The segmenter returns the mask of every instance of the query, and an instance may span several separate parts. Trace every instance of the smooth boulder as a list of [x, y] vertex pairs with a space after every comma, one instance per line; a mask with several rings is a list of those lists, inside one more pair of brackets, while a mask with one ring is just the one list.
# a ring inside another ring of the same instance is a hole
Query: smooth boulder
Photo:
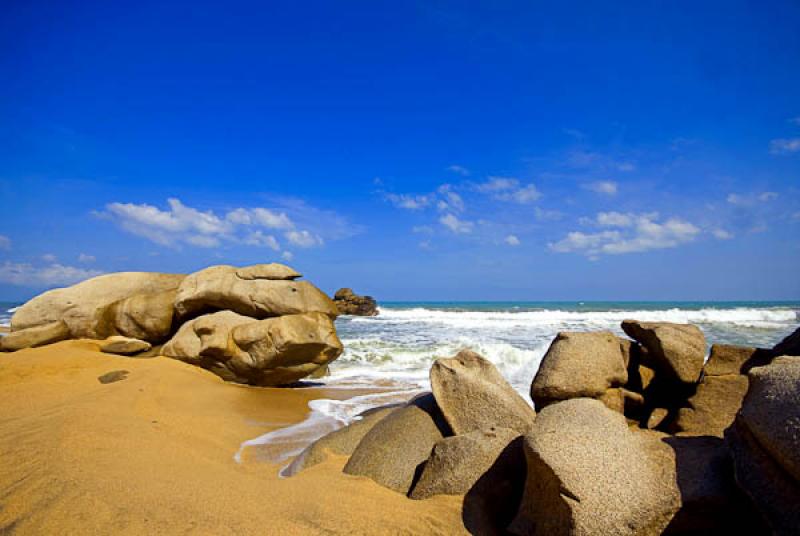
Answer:
[[622, 395], [618, 388], [626, 384], [628, 376], [622, 342], [611, 332], [560, 332], [552, 342], [542, 361], [531, 386], [531, 397], [539, 410], [554, 402], [581, 397], [587, 397], [601, 399], [613, 409], [621, 411]]
[[522, 434], [528, 430], [534, 421], [536, 413], [533, 409], [502, 376], [492, 363], [471, 350], [462, 350], [454, 357], [436, 359], [430, 371], [430, 379], [432, 391], [438, 405], [448, 424], [455, 434], [465, 434], [473, 431], [498, 427], [510, 428]]
[[359, 415], [359, 418], [348, 425], [332, 432], [315, 441], [303, 450], [282, 473], [283, 476], [292, 476], [303, 470], [318, 464], [326, 459], [329, 452], [339, 455], [351, 455], [366, 434], [379, 422], [397, 408], [393, 406], [370, 409]]
[[661, 534], [680, 507], [680, 496], [675, 484], [676, 476], [673, 451], [656, 433], [630, 430], [624, 416], [607, 408], [599, 401], [588, 398], [577, 398], [550, 405], [540, 412], [524, 443], [527, 463], [526, 487], [517, 516], [509, 528], [512, 533], [522, 535], [648, 535]]
[[403, 494], [408, 493], [421, 472], [433, 449], [434, 445], [450, 432], [432, 395], [428, 393], [417, 397], [403, 407], [397, 409], [380, 421], [367, 432], [354, 451], [343, 470], [346, 474], [365, 476], [383, 486]]
[[107, 335], [98, 332], [99, 311], [113, 303], [135, 295], [158, 293], [176, 289], [183, 279], [185, 275], [142, 272], [120, 272], [95, 277], [69, 287], [51, 290], [37, 296], [21, 306], [14, 314], [11, 320], [11, 332], [61, 321], [69, 327], [71, 338], [103, 338]]
[[662, 322], [642, 322], [634, 320], [626, 320], [622, 322], [622, 330], [629, 336], [641, 344], [646, 350], [646, 357], [649, 361], [646, 365], [651, 366], [659, 373], [684, 384], [692, 384], [698, 381], [704, 364], [706, 349], [705, 337], [702, 331], [694, 325]]
[[344, 351], [330, 316], [319, 313], [289, 315], [261, 320], [255, 320], [230, 311], [222, 311], [199, 317], [183, 324], [177, 333], [162, 349], [163, 355], [203, 367], [230, 381], [262, 386], [284, 385], [306, 377], [337, 358]]
[[161, 343], [168, 339], [172, 332], [174, 315], [174, 304], [177, 288], [160, 292], [137, 294], [114, 302], [98, 310], [96, 317], [95, 335], [99, 337], [118, 335], [147, 341], [151, 343]]
[[725, 437], [733, 455], [736, 481], [751, 499], [772, 529], [774, 535], [795, 535], [800, 527], [800, 357], [778, 357], [769, 365], [751, 369], [749, 373], [750, 387], [734, 423], [726, 432]]
[[147, 351], [151, 349], [151, 344], [145, 341], [133, 338], [116, 335], [99, 342], [99, 348], [101, 352], [123, 355], [132, 355]]
[[11, 332], [0, 337], [0, 351], [15, 351], [31, 347], [35, 347], [53, 343], [70, 338], [70, 331], [67, 324], [60, 320], [54, 322], [27, 328]]
[[[257, 319], [314, 312], [323, 313], [334, 319], [338, 312], [332, 300], [316, 287], [307, 281], [297, 281], [288, 278], [276, 279], [274, 274], [279, 270], [273, 265], [258, 265], [242, 268], [224, 265], [210, 267], [187, 276], [178, 289], [175, 302], [175, 308], [180, 318], [221, 310], [228, 310]], [[279, 271], [295, 274], [290, 268], [285, 266]]]

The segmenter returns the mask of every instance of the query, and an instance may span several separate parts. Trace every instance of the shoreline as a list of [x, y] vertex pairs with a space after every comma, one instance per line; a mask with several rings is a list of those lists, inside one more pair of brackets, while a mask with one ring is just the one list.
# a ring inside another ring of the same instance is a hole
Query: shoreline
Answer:
[[[243, 442], [267, 432], [304, 421], [309, 412], [309, 401], [349, 395], [344, 389], [290, 388], [252, 388], [226, 383], [210, 372], [167, 358], [134, 359], [100, 353], [90, 341], [68, 341], [4, 355], [0, 374], [0, 400], [4, 432], [0, 445], [7, 470], [0, 474], [0, 489], [6, 490], [0, 525], [26, 533], [107, 533], [138, 534], [150, 532], [216, 534], [250, 534], [261, 533], [306, 534], [344, 532], [359, 534], [387, 534], [405, 532], [433, 534], [463, 533], [461, 498], [445, 496], [418, 502], [388, 490], [363, 477], [353, 477], [340, 472], [345, 458], [333, 456], [318, 466], [290, 479], [278, 478], [279, 465], [258, 461], [247, 451], [240, 465], [232, 457]], [[124, 379], [104, 384], [97, 379], [109, 372], [127, 370]]]

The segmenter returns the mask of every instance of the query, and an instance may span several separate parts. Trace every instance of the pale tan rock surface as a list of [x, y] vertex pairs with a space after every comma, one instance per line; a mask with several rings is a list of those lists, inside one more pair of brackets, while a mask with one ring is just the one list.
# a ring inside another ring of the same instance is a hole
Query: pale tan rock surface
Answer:
[[462, 350], [454, 357], [437, 359], [431, 368], [430, 375], [432, 391], [438, 405], [448, 424], [456, 435], [494, 427], [505, 427], [524, 433], [532, 424], [536, 414], [533, 409], [502, 376], [492, 363], [471, 350]]
[[222, 311], [199, 317], [182, 325], [179, 331], [162, 349], [163, 354], [210, 370], [227, 380], [263, 386], [284, 385], [306, 377], [337, 358], [344, 351], [330, 316], [319, 313], [289, 315], [261, 320], [255, 320], [230, 311]]
[[[310, 282], [258, 277], [264, 273], [270, 274], [274, 272], [274, 268], [267, 269], [260, 265], [241, 268], [224, 265], [210, 267], [187, 276], [178, 289], [175, 305], [179, 317], [184, 317], [221, 310], [229, 310], [258, 319], [286, 315], [319, 312], [335, 318], [338, 312], [332, 300]], [[238, 274], [245, 273], [245, 278]]]
[[647, 350], [646, 355], [649, 362], [645, 364], [654, 368], [660, 373], [685, 384], [691, 384], [698, 381], [704, 364], [706, 349], [706, 344], [704, 335], [700, 329], [693, 325], [662, 322], [642, 322], [634, 320], [626, 320], [622, 322], [622, 330], [629, 336], [641, 344]]
[[151, 344], [147, 342], [138, 339], [120, 336], [110, 336], [104, 340], [99, 342], [99, 347], [101, 352], [123, 355], [130, 355], [151, 350]]
[[522, 535], [652, 535], [661, 534], [680, 507], [680, 497], [675, 485], [676, 477], [673, 449], [661, 441], [660, 433], [630, 431], [623, 416], [607, 408], [599, 401], [587, 398], [577, 398], [549, 405], [539, 413], [533, 427], [525, 439], [527, 466], [526, 486], [519, 512], [510, 529], [512, 533]]
[[0, 338], [0, 351], [15, 351], [30, 347], [36, 347], [46, 345], [70, 338], [70, 331], [68, 326], [61, 320], [49, 323], [23, 329], [8, 333]]
[[97, 324], [98, 310], [115, 302], [135, 295], [157, 293], [176, 289], [183, 279], [185, 275], [142, 272], [120, 272], [95, 277], [69, 287], [51, 290], [37, 296], [21, 306], [14, 314], [11, 321], [11, 332], [63, 320], [70, 330], [71, 338], [104, 338], [105, 334], [97, 334]]
[[539, 410], [551, 403], [572, 398], [585, 397], [604, 399], [612, 408], [620, 411], [621, 399], [620, 393], [606, 393], [609, 389], [622, 387], [627, 381], [628, 377], [623, 350], [619, 339], [610, 332], [560, 332], [553, 341], [544, 357], [531, 386], [531, 397]]
[[367, 477], [383, 486], [403, 494], [407, 494], [418, 476], [419, 467], [427, 461], [435, 444], [443, 438], [449, 431], [431, 393], [419, 396], [403, 407], [396, 410], [373, 426], [357, 446], [344, 468], [345, 473]]

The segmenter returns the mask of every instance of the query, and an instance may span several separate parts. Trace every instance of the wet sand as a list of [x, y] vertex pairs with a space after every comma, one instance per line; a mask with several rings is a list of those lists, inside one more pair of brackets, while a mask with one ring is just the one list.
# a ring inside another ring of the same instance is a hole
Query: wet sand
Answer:
[[[232, 459], [243, 441], [306, 419], [309, 401], [315, 398], [346, 398], [353, 395], [343, 390], [250, 388], [226, 383], [207, 371], [168, 358], [134, 359], [99, 353], [92, 342], [70, 341], [0, 356], [0, 533], [15, 531], [21, 534], [171, 534], [188, 532], [194, 534], [457, 534], [466, 532], [461, 520], [461, 497], [440, 496], [416, 502], [365, 479], [340, 473], [346, 459], [336, 456], [291, 478], [279, 479], [277, 465], [255, 461], [245, 449], [243, 464]], [[121, 380], [101, 384], [98, 377], [120, 369], [128, 372]]]

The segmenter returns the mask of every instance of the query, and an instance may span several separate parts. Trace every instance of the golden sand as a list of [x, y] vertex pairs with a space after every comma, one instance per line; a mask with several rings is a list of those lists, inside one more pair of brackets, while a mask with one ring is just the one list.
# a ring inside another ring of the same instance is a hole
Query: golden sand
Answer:
[[[346, 459], [336, 456], [289, 479], [278, 478], [278, 466], [250, 460], [238, 465], [232, 458], [242, 442], [272, 430], [302, 421], [308, 413], [308, 400], [347, 395], [337, 390], [252, 388], [229, 384], [208, 372], [169, 358], [134, 359], [99, 353], [96, 344], [86, 341], [70, 341], [0, 356], [0, 533], [43, 534], [453, 534], [466, 533], [461, 520], [461, 497], [440, 496], [416, 502], [365, 479], [340, 473]], [[117, 369], [129, 371], [125, 379], [103, 385], [97, 377]]]

